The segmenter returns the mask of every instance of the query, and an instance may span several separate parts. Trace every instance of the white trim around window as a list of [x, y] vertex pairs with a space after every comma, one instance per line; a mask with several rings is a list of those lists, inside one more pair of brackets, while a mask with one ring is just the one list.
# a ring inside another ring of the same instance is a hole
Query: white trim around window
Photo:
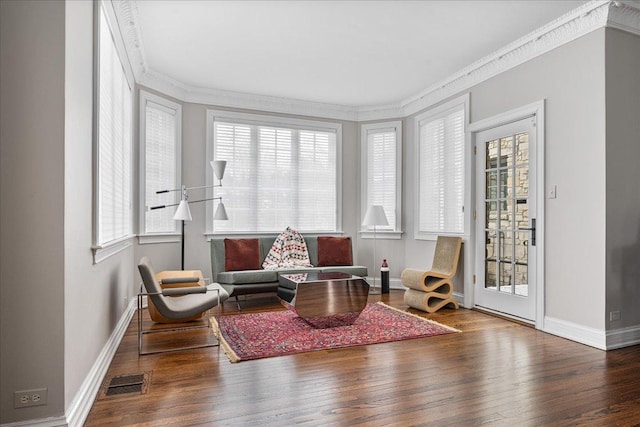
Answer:
[[[419, 115], [414, 118], [414, 129], [416, 145], [415, 168], [416, 169], [414, 219], [415, 217], [414, 238], [418, 240], [436, 240], [438, 235], [448, 235], [468, 237], [470, 228], [470, 209], [464, 209], [471, 204], [468, 148], [470, 143], [468, 130], [469, 124], [469, 94], [465, 94], [440, 105]], [[443, 170], [435, 173], [439, 182], [430, 187], [423, 188], [433, 178], [435, 166]], [[429, 146], [427, 141], [435, 138], [439, 141], [434, 146]], [[438, 218], [434, 227], [432, 218]], [[426, 151], [435, 147], [436, 151]], [[437, 131], [429, 128], [438, 127]], [[424, 210], [431, 209], [431, 213]]]
[[[393, 121], [361, 125], [361, 139], [360, 143], [361, 161], [361, 223], [369, 205], [382, 205], [389, 221], [389, 227], [379, 227], [375, 233], [377, 238], [390, 239], [401, 239], [402, 233], [402, 121]], [[360, 234], [362, 238], [374, 238], [373, 230], [361, 226]]]
[[[247, 177], [260, 168], [247, 168], [246, 162], [256, 163], [260, 161], [250, 147], [262, 140], [270, 146], [283, 144], [283, 153], [269, 151], [262, 154], [270, 156], [274, 153], [286, 161], [288, 155], [286, 146], [291, 143], [292, 153], [303, 148], [303, 140], [307, 148], [316, 134], [322, 139], [330, 135], [330, 140], [335, 140], [335, 152], [329, 152], [329, 159], [335, 156], [334, 170], [327, 176], [325, 168], [314, 173], [324, 172], [324, 178], [320, 177], [314, 180], [314, 185], [326, 183], [334, 187], [335, 202], [331, 199], [329, 205], [336, 218], [329, 227], [321, 226], [308, 230], [293, 223], [288, 225], [301, 231], [316, 234], [329, 233], [333, 234], [342, 233], [342, 127], [341, 123], [296, 119], [287, 117], [252, 114], [208, 109], [206, 113], [207, 126], [206, 181], [207, 185], [214, 185], [213, 171], [208, 165], [210, 160], [224, 160], [228, 162], [221, 188], [208, 189], [207, 198], [222, 197], [229, 217], [229, 222], [217, 228], [213, 220], [214, 202], [210, 201], [206, 202], [206, 221], [205, 234], [209, 237], [221, 234], [257, 235], [282, 231], [287, 225], [281, 226], [282, 230], [266, 230], [270, 223], [267, 216], [280, 215], [283, 207], [277, 201], [264, 199], [264, 194], [274, 194], [274, 187], [261, 190], [251, 188], [251, 182], [258, 182], [258, 176]], [[264, 216], [258, 226], [241, 227], [232, 223], [243, 224], [248, 215], [256, 218]], [[219, 135], [224, 135], [225, 144], [215, 147], [216, 126], [222, 126], [228, 129]], [[302, 185], [309, 177], [295, 175], [292, 168], [292, 178], [297, 186]], [[241, 196], [245, 195], [246, 191], [251, 191], [261, 202], [243, 200]], [[278, 179], [272, 183], [278, 187], [286, 187], [285, 182]], [[216, 156], [216, 149], [224, 146], [227, 153]], [[258, 210], [265, 204], [273, 206], [259, 214]], [[262, 184], [271, 179], [270, 175], [259, 178]], [[314, 158], [319, 152], [314, 153], [306, 153]], [[238, 157], [235, 162], [227, 156]], [[291, 133], [291, 142], [287, 142], [289, 133]], [[320, 202], [322, 197], [315, 199], [315, 203]], [[244, 136], [235, 132], [247, 133]], [[248, 211], [246, 203], [251, 204]], [[308, 162], [310, 158], [302, 157]], [[233, 131], [234, 136], [227, 133]]]
[[133, 235], [133, 118], [132, 106], [133, 102], [132, 88], [133, 76], [119, 32], [113, 31], [115, 18], [111, 2], [100, 1], [95, 9], [94, 61], [95, 79], [94, 89], [96, 102], [94, 109], [94, 157], [93, 161], [94, 179], [94, 207], [93, 240], [94, 263], [98, 263], [131, 246]]
[[180, 199], [180, 192], [174, 191], [168, 193], [156, 194], [155, 191], [179, 189], [181, 184], [182, 120], [182, 105], [151, 93], [141, 90], [139, 108], [139, 143], [140, 149], [139, 170], [139, 228], [138, 238], [140, 244], [155, 243], [180, 242], [179, 222], [172, 219], [175, 208], [171, 207], [154, 210], [149, 210], [152, 206], [176, 204]]

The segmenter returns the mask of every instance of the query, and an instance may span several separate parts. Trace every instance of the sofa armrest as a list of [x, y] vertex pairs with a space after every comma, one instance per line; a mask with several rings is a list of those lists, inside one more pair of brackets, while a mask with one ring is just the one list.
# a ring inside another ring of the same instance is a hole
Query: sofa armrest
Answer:
[[210, 242], [211, 270], [212, 274], [211, 278], [213, 282], [219, 282], [218, 278], [218, 274], [225, 271], [225, 256], [226, 258], [224, 239], [222, 238], [212, 238]]

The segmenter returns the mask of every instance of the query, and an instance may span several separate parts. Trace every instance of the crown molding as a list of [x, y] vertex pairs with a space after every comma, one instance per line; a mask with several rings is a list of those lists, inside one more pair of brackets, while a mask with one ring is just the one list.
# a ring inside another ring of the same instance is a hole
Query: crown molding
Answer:
[[607, 0], [593, 0], [464, 68], [414, 96], [396, 103], [368, 106], [349, 106], [262, 95], [188, 86], [183, 83], [150, 69], [146, 62], [139, 23], [136, 0], [124, 0], [113, 3], [128, 53], [138, 83], [182, 101], [217, 106], [353, 121], [370, 121], [406, 117], [428, 108], [454, 95], [467, 90], [480, 83], [600, 28], [609, 27], [640, 35], [640, 0], [617, 1]]
[[380, 105], [358, 107], [357, 112], [357, 121], [362, 122], [378, 120], [382, 120], [399, 119], [407, 116], [406, 112], [401, 103], [394, 104]]
[[612, 7], [610, 8], [607, 26], [625, 31], [633, 34], [640, 35], [640, 1], [616, 1], [612, 2]]
[[204, 88], [196, 88], [188, 91], [185, 97], [186, 102], [209, 104], [219, 106], [297, 115], [312, 116], [316, 117], [352, 121], [358, 121], [357, 109], [354, 107], [308, 101], [296, 99], [252, 94]]
[[570, 42], [605, 25], [610, 2], [602, 1], [593, 1], [587, 3], [552, 22], [496, 51], [464, 68], [446, 79], [403, 102], [403, 107], [407, 115], [411, 115], [472, 87], [499, 74], [524, 63], [551, 50]]
[[120, 1], [110, 0], [117, 19], [118, 25], [135, 79], [138, 81], [144, 73], [148, 70], [143, 42], [142, 34], [139, 23], [137, 2], [128, 0]]
[[189, 89], [186, 85], [179, 81], [157, 72], [153, 70], [148, 69], [142, 73], [138, 80], [139, 84], [155, 90], [172, 97], [180, 101], [185, 102], [186, 95]]

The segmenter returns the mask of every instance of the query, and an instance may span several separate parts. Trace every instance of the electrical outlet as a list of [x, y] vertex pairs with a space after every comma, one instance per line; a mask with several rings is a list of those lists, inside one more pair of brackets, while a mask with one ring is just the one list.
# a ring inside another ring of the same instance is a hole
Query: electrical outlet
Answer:
[[610, 321], [619, 321], [621, 318], [621, 312], [619, 311], [611, 311], [610, 314]]
[[36, 389], [19, 391], [14, 391], [14, 408], [19, 408], [36, 406], [47, 405], [47, 388]]

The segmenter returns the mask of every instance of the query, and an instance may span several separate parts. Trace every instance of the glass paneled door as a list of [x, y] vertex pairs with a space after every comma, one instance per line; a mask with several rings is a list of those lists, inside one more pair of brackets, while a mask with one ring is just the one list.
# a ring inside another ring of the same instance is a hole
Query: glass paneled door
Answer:
[[476, 193], [477, 267], [475, 299], [475, 305], [530, 321], [535, 321], [536, 285], [536, 237], [535, 140], [535, 118], [532, 117], [477, 133], [476, 139], [477, 183]]

